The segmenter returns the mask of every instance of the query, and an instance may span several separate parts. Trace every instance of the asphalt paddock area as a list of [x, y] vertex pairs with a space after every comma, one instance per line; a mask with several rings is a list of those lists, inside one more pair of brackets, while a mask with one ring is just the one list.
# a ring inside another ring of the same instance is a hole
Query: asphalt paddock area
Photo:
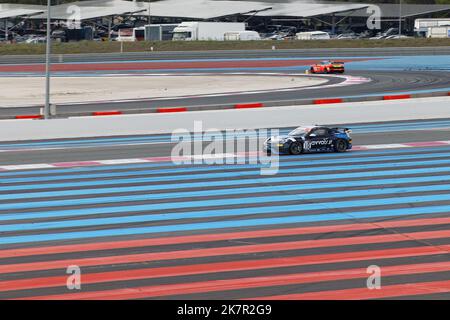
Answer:
[[[177, 165], [170, 162], [129, 163], [125, 161], [87, 167], [74, 163], [68, 167], [2, 171], [0, 177], [0, 299], [241, 299], [264, 298], [289, 299], [402, 299], [407, 298], [446, 299], [450, 292], [450, 145], [440, 145], [436, 142], [404, 148], [357, 150], [341, 154], [330, 153], [280, 157], [278, 175], [260, 175], [261, 164]], [[447, 119], [421, 123], [424, 131], [397, 132], [397, 140], [405, 142], [436, 130], [444, 138]], [[355, 140], [366, 135], [377, 137], [377, 131], [402, 126], [403, 130], [421, 125], [415, 121], [402, 124], [378, 124], [355, 130]], [[68, 290], [66, 283], [68, 266], [81, 267], [82, 290]], [[366, 285], [369, 265], [381, 268], [381, 290], [369, 290]], [[116, 155], [128, 147], [115, 144]], [[102, 147], [96, 146], [91, 152], [91, 160]], [[22, 152], [21, 158], [33, 154], [31, 150]], [[151, 150], [159, 145], [146, 145]], [[1, 145], [13, 147], [16, 143]]]

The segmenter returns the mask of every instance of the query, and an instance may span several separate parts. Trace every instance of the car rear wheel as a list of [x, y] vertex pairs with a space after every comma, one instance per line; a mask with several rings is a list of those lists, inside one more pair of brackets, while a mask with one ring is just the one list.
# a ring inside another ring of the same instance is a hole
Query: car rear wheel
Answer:
[[314, 74], [315, 73], [314, 68], [310, 68], [310, 73]]
[[302, 153], [303, 151], [303, 146], [299, 143], [295, 142], [291, 144], [289, 148], [290, 154], [294, 155], [298, 155]]
[[347, 149], [347, 142], [341, 139], [340, 139], [336, 141], [335, 146], [335, 151], [338, 152], [345, 152]]

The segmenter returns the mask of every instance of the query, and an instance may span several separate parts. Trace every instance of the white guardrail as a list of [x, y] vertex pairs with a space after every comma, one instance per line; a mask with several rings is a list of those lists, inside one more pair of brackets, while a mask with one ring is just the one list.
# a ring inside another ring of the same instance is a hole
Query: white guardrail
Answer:
[[337, 124], [424, 119], [443, 118], [450, 118], [450, 97], [435, 97], [392, 101], [379, 101], [316, 105], [308, 105], [264, 108], [189, 112], [91, 117], [76, 117], [65, 119], [41, 120], [2, 120], [0, 128], [0, 141], [32, 140], [47, 139], [89, 137], [169, 133], [180, 128], [193, 131], [194, 121], [202, 121], [202, 129], [247, 129], [297, 126], [303, 124]]

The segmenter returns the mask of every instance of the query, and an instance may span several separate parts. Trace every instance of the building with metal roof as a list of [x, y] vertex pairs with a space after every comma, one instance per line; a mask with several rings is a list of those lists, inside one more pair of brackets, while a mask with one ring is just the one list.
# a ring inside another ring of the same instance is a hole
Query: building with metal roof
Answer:
[[[51, 19], [60, 21], [77, 20], [94, 24], [101, 20], [101, 24], [105, 25], [105, 20], [109, 20], [106, 25], [111, 24], [115, 17], [121, 17], [125, 20], [131, 18], [147, 23], [151, 21], [159, 23], [176, 23], [185, 20], [230, 21], [245, 21], [254, 26], [260, 25], [264, 28], [275, 23], [309, 29], [327, 29], [334, 33], [338, 26], [341, 30], [356, 28], [360, 30], [366, 28], [366, 22], [369, 15], [368, 8], [375, 6], [366, 3], [334, 2], [307, 0], [207, 0], [164, 0], [155, 2], [143, 1], [109, 0], [91, 0], [74, 2], [52, 6]], [[380, 21], [386, 21], [385, 27], [392, 27], [401, 17], [405, 22], [404, 27], [409, 28], [414, 24], [414, 19], [418, 17], [431, 17], [436, 13], [450, 12], [450, 5], [415, 5], [403, 4], [400, 9], [399, 4], [381, 4], [376, 6], [381, 13]], [[0, 19], [5, 21], [22, 17], [35, 20], [46, 20], [46, 6], [40, 6], [13, 4], [0, 4]]]
[[[135, 14], [148, 15], [150, 10], [151, 16], [162, 17], [174, 17], [198, 19], [212, 19], [226, 16], [235, 15], [275, 16], [296, 17], [307, 17], [324, 15], [351, 11], [368, 7], [368, 5], [363, 3], [321, 3], [309, 0], [297, 0], [289, 2], [252, 1], [206, 0], [189, 0], [189, 5], [186, 5], [186, 0], [166, 0], [151, 3], [149, 8], [149, 1], [102, 0], [95, 0], [91, 1], [81, 1], [52, 6], [52, 19], [68, 19], [74, 16], [75, 5], [79, 10], [79, 15], [81, 20], [86, 20], [101, 17], [114, 15]], [[31, 6], [25, 5], [15, 5], [16, 9], [20, 9], [23, 11], [12, 12], [8, 17], [20, 16], [23, 13], [31, 12]], [[42, 19], [46, 17], [45, 11], [45, 7], [39, 6], [35, 6], [40, 8], [35, 12], [44, 11], [44, 14], [33, 17], [36, 19]], [[0, 7], [0, 15], [4, 11], [3, 7]]]
[[[428, 5], [414, 4], [402, 4], [401, 6], [398, 4], [386, 4], [377, 4], [377, 7], [379, 7], [383, 18], [396, 18], [400, 16], [404, 18], [422, 16], [435, 13], [450, 11], [450, 5], [434, 5], [426, 4]], [[351, 16], [358, 16], [365, 17], [369, 16], [368, 10], [357, 10], [349, 14]], [[342, 15], [341, 13], [337, 15]]]
[[46, 12], [46, 8], [45, 6], [33, 5], [13, 4], [9, 4], [5, 3], [4, 4], [0, 4], [0, 19], [5, 19], [19, 17], [34, 15], [44, 12]]

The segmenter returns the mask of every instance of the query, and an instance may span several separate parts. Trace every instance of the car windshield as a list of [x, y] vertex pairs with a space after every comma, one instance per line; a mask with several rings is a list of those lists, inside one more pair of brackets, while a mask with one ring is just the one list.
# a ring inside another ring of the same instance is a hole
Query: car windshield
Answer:
[[331, 63], [330, 61], [322, 61], [321, 64], [323, 65], [327, 65]]
[[289, 133], [289, 136], [302, 136], [307, 134], [311, 129], [312, 128], [302, 127], [298, 127]]

